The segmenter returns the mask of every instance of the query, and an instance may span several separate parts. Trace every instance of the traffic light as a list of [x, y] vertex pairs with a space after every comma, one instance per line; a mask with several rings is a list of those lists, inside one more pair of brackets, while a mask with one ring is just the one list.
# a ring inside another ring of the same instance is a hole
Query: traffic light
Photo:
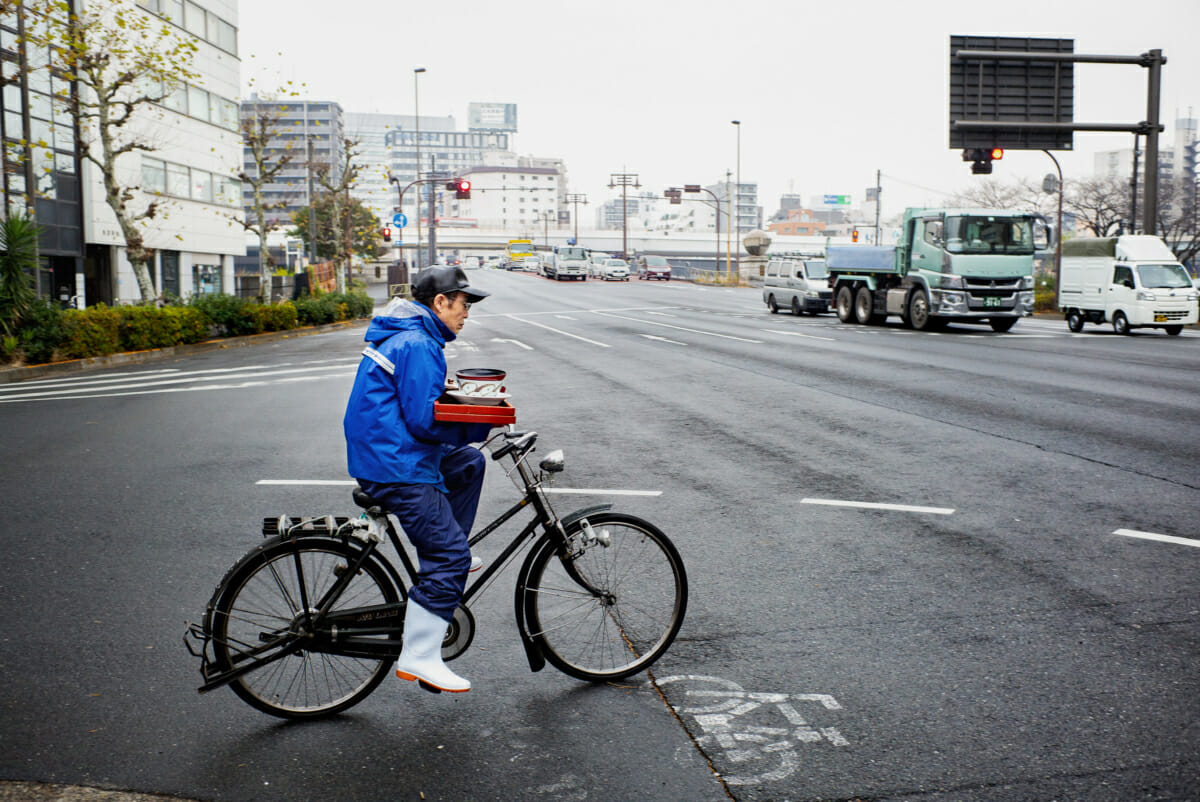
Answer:
[[391, 242], [391, 227], [385, 227], [381, 229], [381, 235], [384, 242]]
[[446, 184], [446, 190], [454, 190], [456, 199], [469, 199], [471, 196], [470, 192], [471, 186], [470, 182], [464, 179], [454, 179]]
[[992, 161], [1003, 159], [1004, 151], [1001, 147], [987, 149], [963, 149], [962, 154], [963, 161], [972, 161], [972, 174], [992, 174]]
[[852, 242], [857, 243], [859, 239], [859, 233], [856, 228], [852, 230]]

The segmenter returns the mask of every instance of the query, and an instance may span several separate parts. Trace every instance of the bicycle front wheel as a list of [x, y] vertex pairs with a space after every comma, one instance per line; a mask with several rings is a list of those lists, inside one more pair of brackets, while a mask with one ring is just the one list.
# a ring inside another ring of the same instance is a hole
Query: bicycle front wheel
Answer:
[[[320, 718], [345, 710], [368, 696], [388, 674], [394, 660], [353, 657], [295, 647], [300, 643], [314, 643], [322, 637], [309, 629], [309, 619], [301, 600], [306, 598], [311, 614], [351, 563], [359, 550], [338, 540], [323, 538], [302, 538], [297, 541], [282, 541], [257, 548], [230, 572], [212, 614], [212, 639], [216, 664], [224, 671], [251, 659], [263, 661], [261, 666], [229, 682], [233, 691], [248, 704], [266, 713], [288, 719]], [[382, 565], [374, 558], [368, 559], [338, 598], [330, 612], [398, 602], [400, 596]]]
[[687, 580], [682, 560], [672, 542], [654, 525], [634, 516], [608, 512], [586, 517], [591, 529], [590, 538], [581, 521], [566, 529], [576, 556], [561, 558], [553, 541], [545, 537], [531, 559], [528, 581], [524, 591], [524, 610], [529, 632], [549, 662], [564, 673], [583, 680], [600, 681], [621, 679], [647, 668], [668, 649], [681, 627], [687, 606]]

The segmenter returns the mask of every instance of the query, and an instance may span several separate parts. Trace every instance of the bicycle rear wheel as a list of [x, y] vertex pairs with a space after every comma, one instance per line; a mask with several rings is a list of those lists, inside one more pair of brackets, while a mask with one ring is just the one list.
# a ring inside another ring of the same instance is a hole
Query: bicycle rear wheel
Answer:
[[[215, 662], [220, 670], [230, 669], [248, 659], [271, 660], [230, 682], [231, 689], [247, 703], [265, 713], [288, 719], [308, 719], [331, 715], [351, 707], [369, 695], [389, 673], [393, 660], [352, 657], [301, 648], [290, 654], [278, 655], [301, 644], [317, 643], [325, 636], [311, 632], [300, 600], [307, 599], [310, 610], [319, 604], [359, 551], [339, 541], [327, 538], [302, 538], [295, 542], [282, 541], [260, 547], [243, 559], [227, 577], [212, 614], [211, 625]], [[397, 602], [400, 596], [382, 565], [372, 557], [366, 561], [329, 612]]]
[[686, 612], [687, 584], [684, 566], [676, 548], [660, 530], [640, 517], [608, 512], [586, 517], [596, 539], [588, 544], [582, 520], [567, 528], [567, 536], [583, 550], [573, 558], [561, 559], [553, 542], [545, 537], [532, 557], [524, 595], [524, 610], [530, 633], [550, 663], [568, 675], [593, 682], [624, 678], [647, 668], [664, 653], [676, 637]]

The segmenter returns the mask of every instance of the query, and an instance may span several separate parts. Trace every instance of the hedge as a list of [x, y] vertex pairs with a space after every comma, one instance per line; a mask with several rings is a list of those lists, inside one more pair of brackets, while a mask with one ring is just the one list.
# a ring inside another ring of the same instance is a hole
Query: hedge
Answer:
[[81, 310], [63, 309], [41, 298], [34, 302], [13, 336], [0, 347], [0, 362], [5, 360], [31, 364], [108, 355], [122, 351], [138, 351], [199, 342], [211, 337], [234, 336], [290, 330], [302, 325], [316, 325], [371, 316], [375, 303], [364, 291], [301, 297], [295, 301], [276, 304], [261, 304], [226, 295], [207, 295], [192, 299], [189, 303], [159, 307], [136, 305], [112, 308], [100, 304]]

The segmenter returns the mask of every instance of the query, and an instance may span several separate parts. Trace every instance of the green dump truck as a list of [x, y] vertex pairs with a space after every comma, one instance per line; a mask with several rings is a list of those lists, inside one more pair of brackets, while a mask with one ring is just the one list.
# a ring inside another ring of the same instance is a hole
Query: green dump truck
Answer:
[[828, 246], [825, 261], [837, 316], [843, 323], [880, 324], [890, 315], [898, 315], [905, 326], [920, 330], [938, 329], [950, 322], [987, 323], [997, 332], [1007, 332], [1020, 318], [1032, 314], [1034, 306], [1033, 260], [1036, 251], [1047, 250], [1049, 228], [1040, 215], [1014, 210], [908, 208], [904, 214], [900, 243], [894, 246]]

